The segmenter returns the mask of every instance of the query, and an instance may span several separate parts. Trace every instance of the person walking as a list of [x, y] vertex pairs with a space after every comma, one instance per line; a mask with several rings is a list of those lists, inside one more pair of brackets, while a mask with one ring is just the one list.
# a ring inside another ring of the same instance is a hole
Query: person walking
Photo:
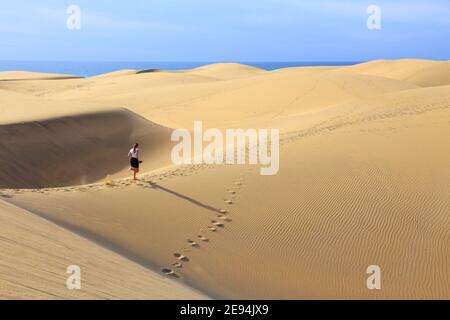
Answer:
[[136, 174], [139, 173], [139, 166], [141, 162], [140, 159], [140, 153], [139, 144], [137, 143], [135, 143], [128, 153], [128, 155], [130, 162], [131, 168], [130, 166], [130, 171], [132, 171], [134, 180], [137, 180]]

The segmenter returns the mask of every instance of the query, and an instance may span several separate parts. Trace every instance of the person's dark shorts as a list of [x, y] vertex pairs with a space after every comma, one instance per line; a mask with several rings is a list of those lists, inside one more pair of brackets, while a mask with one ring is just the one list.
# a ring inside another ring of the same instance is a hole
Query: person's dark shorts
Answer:
[[138, 159], [134, 158], [131, 158], [130, 161], [131, 167], [137, 169], [139, 169], [139, 163]]

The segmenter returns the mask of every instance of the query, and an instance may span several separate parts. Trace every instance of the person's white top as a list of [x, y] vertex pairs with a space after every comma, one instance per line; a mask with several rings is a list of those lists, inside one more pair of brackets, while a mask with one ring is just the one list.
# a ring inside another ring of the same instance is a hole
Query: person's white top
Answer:
[[132, 158], [136, 158], [137, 160], [139, 152], [139, 148], [135, 148], [137, 149], [135, 151], [132, 147], [132, 149], [130, 149], [129, 154]]

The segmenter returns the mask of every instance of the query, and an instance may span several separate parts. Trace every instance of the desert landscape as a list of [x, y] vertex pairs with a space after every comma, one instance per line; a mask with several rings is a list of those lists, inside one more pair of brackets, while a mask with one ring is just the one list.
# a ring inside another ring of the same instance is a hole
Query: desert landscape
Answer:
[[[378, 60], [350, 66], [296, 67], [270, 71], [235, 63], [212, 64], [190, 70], [122, 70], [93, 77], [25, 72], [0, 72], [0, 299], [417, 299], [450, 299], [450, 61], [405, 60]], [[206, 128], [275, 128], [280, 130], [280, 166], [277, 175], [262, 176], [257, 165], [173, 165], [171, 159], [171, 132], [178, 127], [192, 130], [195, 120], [202, 120]], [[127, 152], [135, 141], [141, 145], [142, 169], [137, 182], [131, 179]], [[67, 290], [66, 267], [79, 264], [83, 276], [82, 290]], [[376, 264], [382, 269], [382, 290], [368, 290], [366, 268]]]

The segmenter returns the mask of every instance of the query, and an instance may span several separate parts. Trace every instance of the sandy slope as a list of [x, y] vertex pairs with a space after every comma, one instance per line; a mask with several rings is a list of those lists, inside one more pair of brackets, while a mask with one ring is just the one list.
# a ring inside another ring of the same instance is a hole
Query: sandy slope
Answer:
[[341, 68], [333, 70], [337, 72], [354, 73], [379, 76], [409, 82], [421, 86], [427, 87], [443, 85], [450, 85], [450, 61], [437, 61], [410, 59], [403, 59], [401, 60], [394, 60], [390, 61], [386, 60], [379, 60], [354, 66]]
[[[118, 109], [108, 106], [100, 105], [95, 103], [70, 101], [63, 104], [58, 101], [53, 101], [32, 95], [30, 91], [18, 92], [14, 90], [4, 89], [0, 82], [0, 124], [14, 124], [39, 120], [55, 119], [61, 117], [91, 113], [102, 112], [113, 109]], [[23, 81], [17, 81], [20, 83]]]
[[184, 71], [190, 74], [201, 75], [213, 78], [223, 80], [227, 80], [252, 77], [258, 75], [262, 75], [268, 72], [258, 68], [240, 64], [234, 63], [218, 63], [200, 67], [190, 70]]
[[93, 79], [73, 80], [73, 86], [68, 88], [69, 80], [63, 83], [64, 87], [49, 86], [48, 82], [38, 82], [44, 86], [38, 91], [36, 82], [24, 83], [10, 83], [7, 89], [28, 93], [31, 86], [35, 95], [45, 94], [46, 98], [57, 100], [74, 100], [107, 105], [124, 106], [154, 122], [170, 127], [191, 127], [194, 120], [201, 119], [208, 125], [222, 127], [231, 126], [247, 120], [266, 119], [302, 112], [357, 98], [418, 87], [412, 84], [380, 77], [355, 74], [339, 74], [326, 72], [312, 71], [267, 72], [257, 71], [253, 77], [239, 78], [243, 68], [238, 65], [235, 74], [236, 79], [223, 81], [217, 80], [222, 69], [226, 70], [225, 74], [229, 76], [231, 66], [213, 65], [210, 69], [203, 66], [201, 75], [196, 71], [179, 73], [161, 72], [133, 75], [126, 75], [110, 79]]
[[139, 71], [140, 70], [128, 69], [122, 69], [124, 70], [120, 70], [107, 73], [91, 77], [91, 79], [95, 79], [110, 78], [126, 76], [131, 75], [136, 75]]
[[53, 74], [33, 72], [21, 71], [11, 71], [13, 72], [5, 71], [0, 71], [0, 81], [9, 81], [32, 80], [60, 80], [69, 79], [79, 78], [81, 77], [71, 75], [61, 74]]
[[102, 180], [109, 175], [113, 177], [117, 175], [122, 176], [126, 174], [129, 167], [127, 160], [128, 149], [124, 146], [130, 147], [137, 141], [143, 144], [142, 155], [148, 157], [146, 164], [147, 168], [158, 168], [170, 164], [170, 137], [171, 131], [167, 128], [152, 123], [127, 110], [118, 109], [91, 113], [85, 113], [33, 121], [7, 124], [0, 126], [0, 140], [5, 141], [0, 147], [0, 164], [2, 168], [0, 175], [0, 187], [26, 188], [55, 186], [76, 185]]
[[[151, 269], [161, 272], [173, 271], [179, 278], [169, 277], [178, 282], [184, 282], [214, 297], [237, 298], [368, 298], [450, 298], [450, 264], [448, 260], [450, 244], [450, 155], [447, 150], [450, 115], [450, 87], [439, 80], [436, 87], [420, 88], [446, 77], [441, 69], [414, 69], [411, 73], [421, 82], [409, 81], [412, 77], [393, 72], [390, 63], [375, 62], [352, 67], [301, 69], [296, 68], [267, 72], [250, 69], [237, 65], [217, 65], [192, 71], [119, 74], [111, 78], [65, 80], [53, 85], [46, 81], [13, 81], [2, 87], [6, 93], [52, 104], [93, 104], [91, 112], [79, 114], [68, 121], [67, 115], [38, 122], [58, 133], [58, 141], [45, 153], [35, 149], [25, 157], [36, 161], [27, 163], [20, 154], [31, 145], [16, 150], [19, 166], [27, 166], [28, 175], [17, 169], [23, 177], [33, 176], [33, 182], [46, 184], [52, 169], [39, 176], [37, 168], [49, 158], [45, 154], [60, 155], [78, 178], [86, 169], [76, 170], [76, 161], [82, 161], [84, 153], [95, 157], [105, 152], [107, 144], [118, 155], [129, 147], [127, 126], [139, 129], [144, 147], [150, 151], [144, 155], [144, 170], [148, 171], [137, 184], [127, 179], [116, 179], [112, 185], [98, 184], [48, 189], [20, 190], [6, 189], [1, 191], [4, 200], [84, 234], [88, 239], [143, 262]], [[282, 131], [280, 171], [276, 176], [260, 176], [258, 166], [208, 166], [204, 165], [161, 168], [168, 163], [151, 163], [158, 154], [168, 154], [166, 129], [138, 117], [135, 113], [165, 126], [192, 126], [192, 119], [203, 119], [208, 126], [276, 127]], [[20, 125], [9, 120], [0, 130], [4, 130], [2, 138], [17, 134], [16, 139], [27, 144], [29, 134], [20, 130], [33, 132], [41, 147], [56, 136], [45, 134], [31, 122]], [[371, 291], [366, 288], [366, 268], [374, 263], [382, 268], [382, 291]], [[91, 182], [106, 168], [123, 175], [122, 162], [114, 152], [114, 161], [102, 160], [100, 167], [92, 167]], [[0, 181], [10, 189], [16, 181], [3, 172]], [[2, 157], [7, 165], [11, 153], [5, 148]], [[150, 136], [159, 135], [152, 141], [145, 141], [148, 131]], [[86, 152], [74, 152], [75, 146], [81, 147]], [[369, 75], [359, 69], [375, 69]], [[93, 134], [98, 137], [91, 148]], [[110, 107], [125, 107], [133, 112]], [[102, 105], [110, 109], [100, 111]]]
[[[197, 299], [206, 297], [184, 286], [170, 281], [127, 259], [113, 252], [87, 240], [65, 229], [23, 210], [5, 203], [0, 199], [0, 228], [1, 232], [0, 245], [1, 262], [0, 267], [0, 299]], [[78, 265], [81, 269], [81, 290], [68, 290], [66, 286], [67, 277], [66, 270], [69, 265]]]

